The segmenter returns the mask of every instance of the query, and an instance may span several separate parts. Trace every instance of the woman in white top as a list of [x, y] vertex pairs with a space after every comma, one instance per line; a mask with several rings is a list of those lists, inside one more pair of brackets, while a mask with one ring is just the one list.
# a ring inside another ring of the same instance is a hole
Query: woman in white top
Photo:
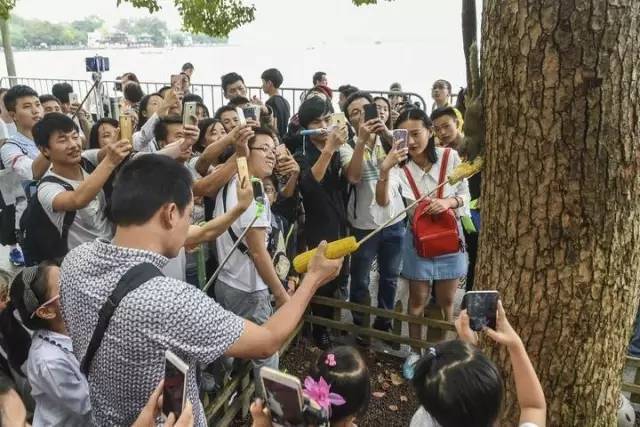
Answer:
[[[414, 224], [410, 224], [404, 239], [402, 276], [409, 280], [410, 289], [408, 307], [409, 315], [423, 316], [426, 301], [432, 293], [429, 285], [433, 284], [437, 304], [444, 309], [447, 320], [453, 320], [453, 302], [460, 278], [467, 274], [467, 255], [464, 248], [464, 238], [460, 222], [460, 216], [469, 215], [468, 205], [470, 198], [467, 180], [463, 180], [454, 185], [445, 184], [438, 199], [436, 195], [430, 195], [427, 214], [436, 215], [444, 214], [450, 209], [454, 211], [458, 226], [459, 247], [457, 251], [429, 258], [420, 256], [414, 244]], [[461, 161], [457, 153], [453, 150], [436, 147], [431, 130], [431, 122], [425, 111], [418, 109], [408, 109], [399, 115], [395, 128], [408, 130], [408, 148], [398, 149], [396, 143], [380, 166], [380, 177], [376, 187], [376, 200], [379, 206], [387, 206], [395, 192], [400, 191], [405, 199], [411, 202], [435, 190], [442, 177], [446, 183], [446, 178]], [[412, 367], [419, 358], [418, 349], [414, 349], [405, 362], [404, 374], [409, 380], [412, 375]], [[418, 340], [422, 339], [422, 326], [415, 324], [409, 324], [409, 337]], [[408, 155], [409, 160], [403, 168], [397, 166], [406, 160]], [[415, 183], [417, 194], [413, 187], [411, 180]]]
[[61, 426], [68, 427], [92, 426], [88, 382], [80, 371], [79, 364], [73, 353], [71, 340], [67, 333], [60, 311], [59, 298], [59, 267], [52, 263], [44, 263], [37, 267], [28, 267], [16, 276], [12, 285], [22, 289], [13, 303], [26, 327], [34, 331], [26, 365], [26, 373], [32, 389], [31, 394], [36, 404], [33, 420], [33, 427]]
[[[470, 329], [470, 318], [464, 309], [455, 323], [460, 339], [440, 343], [427, 350], [426, 354], [417, 364], [412, 382], [418, 399], [422, 406], [413, 416], [410, 427], [496, 426], [499, 418], [502, 404], [504, 386], [502, 377], [497, 367], [476, 347], [478, 340], [477, 334]], [[543, 390], [521, 339], [508, 322], [501, 302], [498, 302], [495, 330], [485, 327], [484, 332], [495, 342], [506, 347], [510, 358], [520, 412], [519, 427], [544, 427], [546, 422], [546, 404]], [[514, 420], [507, 420], [509, 425], [514, 425]]]

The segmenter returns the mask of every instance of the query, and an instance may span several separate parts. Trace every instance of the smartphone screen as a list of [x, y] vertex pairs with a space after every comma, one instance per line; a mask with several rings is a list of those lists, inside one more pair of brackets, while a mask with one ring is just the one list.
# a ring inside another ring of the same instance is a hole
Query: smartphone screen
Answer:
[[264, 189], [262, 181], [259, 179], [255, 178], [251, 180], [255, 202], [263, 204], [265, 200], [264, 195]]
[[485, 326], [492, 329], [496, 328], [497, 305], [499, 298], [499, 293], [496, 291], [471, 291], [464, 295], [463, 304], [463, 308], [466, 308], [470, 319], [470, 328], [475, 331], [481, 331]]
[[363, 106], [364, 114], [364, 118], [365, 122], [371, 120], [375, 119], [379, 117], [378, 112], [377, 105], [375, 104], [367, 104]]
[[274, 423], [284, 426], [295, 426], [302, 425], [303, 421], [300, 390], [291, 387], [285, 384], [263, 377], [263, 382], [266, 394], [265, 398], [267, 405], [271, 412], [272, 418]]
[[183, 80], [181, 75], [177, 74], [173, 74], [170, 78], [172, 88], [177, 91], [181, 91], [182, 92], [184, 90], [183, 85]]
[[408, 131], [405, 129], [396, 129], [392, 131], [393, 133], [393, 140], [398, 142], [397, 148], [398, 150], [406, 148], [408, 145]]
[[251, 120], [258, 121], [258, 117], [257, 117], [255, 108], [253, 107], [246, 107], [242, 108], [242, 111], [246, 120]]
[[176, 419], [180, 416], [183, 407], [186, 376], [181, 370], [168, 359], [166, 359], [163, 392], [163, 406], [162, 410], [164, 415], [167, 416], [171, 413], [175, 413]]

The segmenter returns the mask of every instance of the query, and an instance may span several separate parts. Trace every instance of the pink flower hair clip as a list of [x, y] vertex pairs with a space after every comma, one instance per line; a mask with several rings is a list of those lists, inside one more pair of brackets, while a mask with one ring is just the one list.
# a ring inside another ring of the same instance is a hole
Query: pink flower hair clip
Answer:
[[329, 411], [331, 406], [340, 406], [346, 403], [345, 399], [340, 395], [336, 393], [331, 393], [330, 390], [331, 386], [321, 376], [317, 382], [311, 377], [306, 377], [304, 384], [304, 392], [307, 396], [309, 398], [316, 402], [322, 408]]
[[330, 367], [334, 367], [336, 366], [336, 362], [335, 355], [331, 353], [329, 353], [328, 355], [327, 353], [325, 360], [325, 364]]

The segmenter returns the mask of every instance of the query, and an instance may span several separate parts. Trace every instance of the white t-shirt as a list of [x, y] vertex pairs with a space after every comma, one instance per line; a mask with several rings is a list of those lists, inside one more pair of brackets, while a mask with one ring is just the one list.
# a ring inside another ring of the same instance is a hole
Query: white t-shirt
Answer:
[[[113, 233], [112, 223], [105, 216], [106, 200], [104, 192], [100, 191], [88, 205], [76, 211], [74, 220], [69, 230], [67, 243], [70, 250], [84, 243], [100, 238], [111, 240]], [[53, 211], [53, 201], [57, 195], [67, 190], [62, 185], [52, 182], [45, 182], [38, 187], [38, 199], [47, 215], [56, 228], [61, 232], [66, 212], [62, 211], [57, 212]], [[62, 177], [49, 170], [44, 176], [54, 176], [70, 184], [76, 190], [82, 182]], [[82, 155], [85, 159], [94, 164], [98, 163], [97, 158], [98, 150], [85, 150]], [[84, 179], [90, 174], [83, 170]]]
[[[231, 287], [248, 293], [268, 289], [267, 285], [260, 276], [252, 260], [238, 249], [235, 249], [218, 276], [218, 280]], [[244, 213], [230, 227], [238, 238], [256, 216], [257, 206], [255, 200]], [[267, 245], [271, 227], [271, 214], [269, 202], [265, 198], [265, 205], [252, 228], [266, 228], [265, 239], [265, 245]], [[229, 252], [234, 243], [227, 231], [216, 239], [217, 258], [222, 261]], [[237, 179], [235, 175], [228, 184], [226, 199], [227, 211], [237, 205], [237, 194], [236, 189]], [[223, 199], [222, 201], [223, 191], [222, 188], [217, 194], [214, 213], [214, 217], [224, 214]], [[247, 245], [246, 238], [242, 242]]]

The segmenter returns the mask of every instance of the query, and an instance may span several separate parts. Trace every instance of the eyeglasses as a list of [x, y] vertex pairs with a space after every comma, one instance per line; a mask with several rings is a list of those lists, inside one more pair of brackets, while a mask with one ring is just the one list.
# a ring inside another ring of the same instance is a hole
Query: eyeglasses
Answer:
[[58, 294], [45, 302], [38, 307], [31, 315], [30, 317], [31, 319], [34, 318], [38, 310], [45, 307], [50, 304], [54, 302], [60, 298], [60, 295]]
[[250, 147], [250, 150], [258, 150], [262, 151], [265, 155], [267, 155], [271, 154], [275, 156], [276, 151], [275, 147], [271, 147], [264, 145], [263, 146], [257, 147]]

